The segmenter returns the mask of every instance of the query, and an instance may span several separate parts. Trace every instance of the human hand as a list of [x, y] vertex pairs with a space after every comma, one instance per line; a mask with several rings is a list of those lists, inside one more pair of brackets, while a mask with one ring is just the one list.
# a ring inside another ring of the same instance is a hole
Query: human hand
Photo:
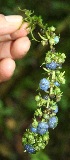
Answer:
[[15, 61], [13, 60], [18, 59], [19, 59], [23, 57], [28, 51], [30, 47], [30, 41], [27, 36], [28, 32], [29, 32], [27, 28], [29, 24], [25, 23], [21, 26], [23, 17], [21, 16], [15, 15], [9, 16], [5, 16], [1, 14], [0, 15], [0, 82], [2, 82], [10, 79], [13, 74], [15, 67]]

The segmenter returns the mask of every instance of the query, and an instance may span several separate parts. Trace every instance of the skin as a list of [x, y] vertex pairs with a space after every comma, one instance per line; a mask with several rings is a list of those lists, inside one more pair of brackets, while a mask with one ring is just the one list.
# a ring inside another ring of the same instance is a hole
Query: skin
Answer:
[[28, 51], [30, 47], [30, 41], [28, 37], [27, 36], [29, 32], [28, 25], [27, 23], [23, 23], [23, 26], [22, 23], [22, 19], [23, 17], [19, 15], [5, 16], [1, 14], [0, 15], [0, 83], [6, 81], [10, 79], [14, 72], [16, 66], [15, 63], [15, 59], [19, 59], [24, 57]]

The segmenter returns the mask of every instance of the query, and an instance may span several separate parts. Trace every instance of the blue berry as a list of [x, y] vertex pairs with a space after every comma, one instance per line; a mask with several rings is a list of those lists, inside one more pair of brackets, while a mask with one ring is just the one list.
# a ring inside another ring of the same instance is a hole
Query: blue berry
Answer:
[[44, 79], [41, 79], [39, 85], [40, 89], [43, 89], [41, 90], [47, 91], [49, 87], [49, 82], [46, 78], [42, 78]]
[[40, 122], [38, 125], [37, 132], [42, 135], [46, 133], [48, 131], [48, 127], [49, 127], [47, 123], [45, 122]]
[[56, 103], [55, 107], [56, 108], [51, 110], [55, 113], [58, 113], [58, 107]]
[[24, 149], [29, 153], [35, 153], [35, 149], [31, 146], [33, 145], [27, 144], [24, 146]]
[[45, 134], [48, 130], [49, 129], [41, 128], [42, 129], [38, 128], [37, 132], [41, 135]]
[[55, 108], [54, 113], [58, 113], [58, 106], [56, 106], [56, 110]]
[[57, 44], [59, 41], [59, 37], [57, 36], [55, 36], [54, 39], [55, 44]]
[[53, 116], [55, 117], [51, 117], [48, 123], [49, 127], [49, 128], [53, 128], [54, 129], [57, 125], [58, 120], [57, 117]]
[[39, 128], [44, 129], [48, 129], [48, 124], [45, 122], [39, 122], [38, 127]]
[[58, 66], [60, 65], [55, 62], [50, 62], [52, 63], [47, 63], [46, 66], [48, 69], [55, 70], [57, 67]]
[[30, 129], [31, 132], [37, 133], [37, 128], [31, 126]]
[[28, 151], [28, 150], [30, 146], [31, 145], [27, 144], [24, 146], [24, 149]]
[[57, 81], [53, 83], [57, 86], [61, 86], [60, 85]]

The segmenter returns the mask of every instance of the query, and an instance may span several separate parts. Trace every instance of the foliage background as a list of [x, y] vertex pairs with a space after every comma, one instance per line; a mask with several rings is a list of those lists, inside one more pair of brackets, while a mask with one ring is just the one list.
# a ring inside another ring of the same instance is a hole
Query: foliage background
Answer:
[[20, 15], [24, 14], [17, 9], [19, 5], [22, 9], [26, 8], [27, 9], [34, 10], [35, 14], [37, 15], [41, 15], [43, 18], [44, 22], [48, 22], [49, 26], [53, 25], [57, 28], [56, 32], [61, 34], [61, 37], [60, 42], [56, 47], [57, 51], [65, 52], [67, 57], [65, 64], [63, 66], [63, 70], [67, 71], [66, 72], [66, 84], [62, 86], [61, 86], [63, 93], [63, 95], [62, 99], [59, 104], [59, 114], [58, 112], [59, 122], [58, 126], [54, 131], [50, 131], [50, 140], [48, 145], [45, 149], [44, 151], [41, 151], [35, 155], [27, 155], [29, 154], [23, 152], [23, 147], [21, 143], [21, 139], [24, 132], [31, 122], [36, 105], [34, 98], [39, 81], [42, 76], [42, 71], [39, 65], [43, 62], [44, 58], [44, 52], [45, 54], [47, 49], [43, 48], [42, 47], [39, 43], [35, 42], [32, 41], [32, 45], [30, 49], [29, 53], [24, 59], [17, 61], [19, 60], [16, 61], [17, 67], [13, 76], [10, 81], [1, 84], [0, 87], [0, 160], [20, 160], [18, 159], [25, 160], [58, 160], [69, 160], [70, 158], [70, 105], [69, 107], [70, 101], [70, 70], [69, 72], [70, 64], [70, 11], [70, 1], [68, 0], [33, 0], [35, 1], [29, 0], [3, 0], [5, 1], [0, 1], [0, 13], [3, 14], [7, 15], [14, 14], [22, 14]]

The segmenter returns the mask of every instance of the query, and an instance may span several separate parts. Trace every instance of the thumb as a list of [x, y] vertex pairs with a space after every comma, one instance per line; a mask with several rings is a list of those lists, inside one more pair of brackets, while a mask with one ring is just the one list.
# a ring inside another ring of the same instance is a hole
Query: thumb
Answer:
[[7, 34], [10, 34], [14, 32], [18, 29], [19, 29], [20, 25], [21, 26], [23, 19], [23, 17], [19, 15], [15, 15], [5, 16], [1, 14], [0, 15], [0, 36]]

